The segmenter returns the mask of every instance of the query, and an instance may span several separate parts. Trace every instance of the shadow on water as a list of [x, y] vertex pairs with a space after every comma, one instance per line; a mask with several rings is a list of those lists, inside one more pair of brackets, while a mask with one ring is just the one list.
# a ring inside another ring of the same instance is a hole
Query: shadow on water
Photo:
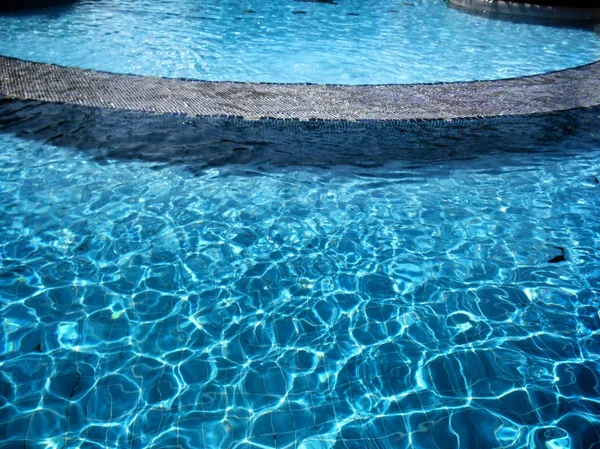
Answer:
[[540, 116], [446, 122], [354, 122], [247, 121], [225, 118], [191, 118], [179, 115], [162, 115], [10, 100], [1, 100], [0, 105], [0, 131], [24, 139], [85, 152], [97, 161], [118, 160], [139, 160], [157, 164], [184, 165], [189, 171], [201, 173], [206, 168], [229, 165], [318, 166], [350, 165], [360, 167], [376, 167], [392, 162], [401, 162], [411, 166], [457, 160], [472, 160], [487, 155], [511, 153], [551, 153], [555, 158], [598, 147], [597, 131], [600, 120], [600, 107]]

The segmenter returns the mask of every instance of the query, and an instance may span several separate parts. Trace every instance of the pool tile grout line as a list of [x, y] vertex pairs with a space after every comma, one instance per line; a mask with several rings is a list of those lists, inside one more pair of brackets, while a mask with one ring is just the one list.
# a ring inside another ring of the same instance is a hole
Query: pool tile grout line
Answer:
[[600, 62], [550, 73], [503, 80], [429, 84], [349, 85], [253, 83], [220, 81], [216, 82], [119, 74], [33, 62], [0, 56], [0, 97], [110, 109], [146, 112], [160, 114], [178, 114], [195, 117], [242, 118], [246, 120], [266, 120], [378, 122], [393, 121], [433, 121], [448, 122], [541, 114], [600, 105]]

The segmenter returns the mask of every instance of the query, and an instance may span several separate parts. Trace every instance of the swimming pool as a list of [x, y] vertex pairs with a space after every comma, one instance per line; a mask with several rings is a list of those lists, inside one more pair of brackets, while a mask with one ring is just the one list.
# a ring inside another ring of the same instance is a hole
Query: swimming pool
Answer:
[[[295, 448], [302, 449], [561, 448], [586, 449], [600, 446], [600, 297], [600, 108], [597, 101], [597, 65], [541, 77], [458, 85], [398, 86], [299, 86], [188, 82], [142, 77], [123, 77], [0, 58], [0, 112], [0, 448]], [[495, 21], [459, 13], [433, 1], [384, 2], [387, 14], [381, 14], [382, 2], [225, 2], [99, 0], [20, 14], [0, 15], [0, 55], [119, 72], [215, 80], [376, 84], [504, 78], [563, 69], [599, 59], [595, 28]], [[399, 106], [396, 115], [385, 115], [383, 104]], [[255, 119], [277, 113], [296, 120]], [[343, 51], [354, 41], [356, 53]]]
[[122, 73], [199, 79], [213, 81], [239, 81], [293, 83], [371, 84], [444, 82], [507, 78], [569, 68], [600, 59], [600, 37], [597, 26], [548, 26], [542, 23], [519, 23], [469, 15], [448, 7], [443, 0], [409, 0], [392, 2], [381, 0], [341, 0], [329, 3], [286, 0], [206, 0], [201, 2], [190, 0], [172, 0], [165, 2], [150, 0], [82, 0], [70, 6], [50, 8], [40, 11], [0, 15], [0, 54], [30, 60]]
[[558, 447], [589, 448], [600, 441], [598, 366], [600, 255], [600, 149], [597, 126], [600, 109], [548, 117], [444, 127], [305, 123], [291, 124], [188, 120], [5, 100], [0, 107], [0, 289], [2, 325], [0, 344], [0, 437], [3, 447], [213, 448], [217, 447], [340, 448]]

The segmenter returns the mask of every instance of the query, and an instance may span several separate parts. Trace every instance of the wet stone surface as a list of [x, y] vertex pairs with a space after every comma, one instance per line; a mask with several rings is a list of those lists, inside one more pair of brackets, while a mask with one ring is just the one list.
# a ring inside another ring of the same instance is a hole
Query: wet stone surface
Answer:
[[253, 120], [262, 118], [312, 120], [439, 120], [536, 114], [600, 105], [600, 63], [549, 74], [517, 79], [481, 82], [422, 85], [391, 85], [369, 86], [273, 84], [200, 82], [113, 74], [35, 63], [0, 57], [0, 94], [10, 98], [65, 103], [84, 106], [152, 112], [165, 114], [172, 113], [196, 116], [218, 116], [239, 117]]

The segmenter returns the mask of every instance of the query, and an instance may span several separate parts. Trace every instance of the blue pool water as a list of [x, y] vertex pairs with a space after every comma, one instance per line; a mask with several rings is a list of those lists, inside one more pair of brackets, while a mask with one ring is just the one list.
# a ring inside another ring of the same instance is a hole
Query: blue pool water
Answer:
[[69, 6], [31, 12], [0, 15], [0, 54], [26, 59], [116, 72], [222, 81], [300, 82], [366, 84], [443, 82], [514, 77], [573, 67], [600, 59], [600, 27], [558, 27], [541, 24], [517, 23], [469, 15], [451, 8], [442, 0], [337, 0], [335, 4], [288, 0], [82, 0]]
[[[600, 446], [600, 143], [598, 110], [568, 117], [454, 129], [377, 130], [398, 141], [370, 141], [369, 129], [349, 128], [311, 145], [312, 154], [352, 154], [344, 163], [321, 167], [290, 162], [306, 140], [267, 127], [244, 131], [246, 142], [236, 140], [236, 126], [190, 122], [173, 124], [178, 133], [157, 119], [145, 141], [134, 134], [145, 124], [100, 111], [84, 113], [27, 104], [0, 104], [0, 447], [5, 448], [409, 448], [590, 448]], [[424, 143], [421, 156], [407, 157], [401, 148], [404, 138], [424, 142], [429, 134], [437, 145]], [[175, 137], [191, 127], [197, 139], [183, 145]], [[503, 139], [520, 134], [521, 147]], [[460, 153], [474, 142], [481, 152]], [[361, 153], [381, 158], [364, 163]]]

